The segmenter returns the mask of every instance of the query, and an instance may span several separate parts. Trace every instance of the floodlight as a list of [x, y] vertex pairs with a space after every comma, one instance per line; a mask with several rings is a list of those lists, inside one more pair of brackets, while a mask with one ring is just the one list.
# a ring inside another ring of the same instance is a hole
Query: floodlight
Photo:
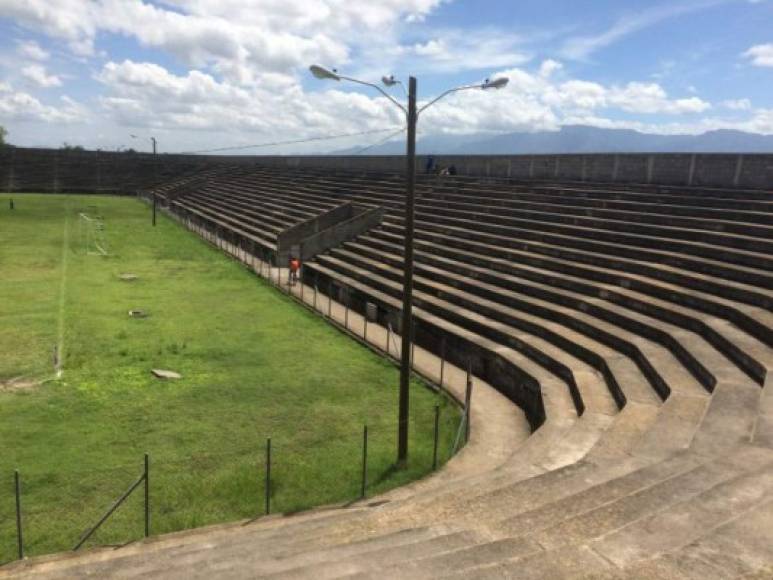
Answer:
[[503, 88], [508, 84], [509, 80], [507, 77], [500, 77], [493, 80], [486, 79], [486, 80], [481, 86], [482, 89], [499, 89]]
[[311, 72], [317, 79], [327, 79], [339, 81], [341, 80], [340, 76], [334, 72], [317, 65], [313, 65], [309, 67]]

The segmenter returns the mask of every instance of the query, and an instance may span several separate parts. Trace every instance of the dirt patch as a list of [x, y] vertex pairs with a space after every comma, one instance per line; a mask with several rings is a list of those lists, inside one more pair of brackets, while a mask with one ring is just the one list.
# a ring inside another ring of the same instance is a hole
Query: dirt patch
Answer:
[[32, 380], [21, 377], [17, 377], [4, 382], [0, 381], [0, 393], [5, 392], [10, 392], [26, 390], [34, 388], [40, 385], [39, 381]]

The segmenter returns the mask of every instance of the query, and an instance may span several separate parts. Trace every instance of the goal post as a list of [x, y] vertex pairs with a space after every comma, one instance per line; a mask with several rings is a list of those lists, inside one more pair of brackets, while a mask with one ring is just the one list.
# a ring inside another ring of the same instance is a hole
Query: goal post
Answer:
[[79, 243], [85, 255], [97, 255], [108, 256], [108, 251], [104, 221], [99, 217], [90, 215], [82, 211], [79, 215]]

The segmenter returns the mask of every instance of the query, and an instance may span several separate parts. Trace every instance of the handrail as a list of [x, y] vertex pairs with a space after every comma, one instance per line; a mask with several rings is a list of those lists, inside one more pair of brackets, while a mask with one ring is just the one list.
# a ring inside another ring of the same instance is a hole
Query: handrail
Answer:
[[103, 515], [97, 523], [83, 534], [78, 542], [75, 546], [72, 551], [76, 551], [81, 548], [84, 544], [131, 495], [144, 481], [145, 485], [145, 537], [149, 537], [149, 455], [145, 454], [144, 473], [130, 486], [128, 490], [121, 495]]

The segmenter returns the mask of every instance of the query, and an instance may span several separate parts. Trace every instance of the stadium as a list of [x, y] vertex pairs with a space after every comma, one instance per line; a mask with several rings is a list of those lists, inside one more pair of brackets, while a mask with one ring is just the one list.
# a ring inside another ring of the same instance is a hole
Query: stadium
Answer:
[[0, 1], [0, 464], [0, 579], [280, 579], [773, 580], [773, 92], [773, 3], [762, 0], [674, 0], [511, 2], [504, 0], [65, 0]]
[[[27, 556], [71, 548], [138, 474], [149, 452], [150, 539], [143, 540], [143, 484], [75, 556], [36, 557], [0, 568], [1, 573], [65, 577], [133, 573], [194, 575], [196, 569], [262, 576], [569, 577], [572, 570], [597, 577], [715, 577], [768, 577], [772, 506], [770, 284], [771, 156], [654, 155], [467, 157], [441, 159], [460, 168], [457, 176], [419, 175], [416, 185], [413, 299], [411, 452], [407, 469], [394, 471], [396, 371], [400, 358], [405, 186], [396, 157], [274, 157], [214, 158], [133, 156], [15, 149], [4, 176], [4, 263], [15, 266], [3, 286], [20, 294], [3, 318], [16, 324], [9, 348], [20, 354], [5, 375], [50, 376], [37, 386], [22, 380], [4, 382], [4, 427], [16, 422], [15, 464], [30, 464], [22, 473], [22, 527]], [[351, 406], [335, 418], [336, 434], [310, 426], [328, 413], [332, 386]], [[18, 549], [12, 496], [6, 492], [3, 537], [6, 560]], [[69, 427], [51, 441], [36, 430], [44, 403]], [[56, 476], [31, 462], [60, 446]], [[291, 285], [287, 253], [302, 255], [301, 279]], [[162, 383], [148, 372], [159, 365], [183, 376]], [[50, 300], [50, 311], [24, 309], [24, 300]], [[265, 437], [273, 437], [273, 470], [267, 474]], [[363, 458], [362, 424], [370, 426], [370, 455]], [[101, 425], [101, 404], [122, 406]], [[125, 445], [124, 421], [133, 427], [136, 444]], [[232, 519], [240, 523], [164, 534]], [[282, 412], [273, 422], [259, 410], [267, 405]], [[103, 444], [106, 454], [85, 454], [83, 446]], [[255, 309], [236, 298], [246, 292]], [[144, 318], [126, 316], [133, 306]]]

